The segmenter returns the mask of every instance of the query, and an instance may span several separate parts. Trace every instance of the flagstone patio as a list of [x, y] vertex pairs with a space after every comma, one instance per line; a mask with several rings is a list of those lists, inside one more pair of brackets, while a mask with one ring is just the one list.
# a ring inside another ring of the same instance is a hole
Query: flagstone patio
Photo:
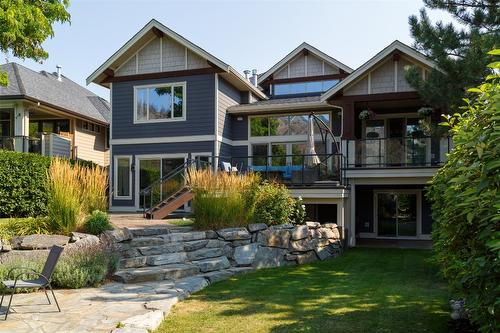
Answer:
[[[0, 332], [26, 333], [85, 332], [119, 332], [126, 329], [116, 329], [118, 323], [124, 324], [129, 332], [146, 332], [146, 329], [155, 328], [169, 311], [171, 306], [191, 293], [205, 287], [208, 283], [205, 279], [198, 277], [190, 277], [176, 282], [168, 281], [163, 281], [134, 284], [108, 283], [98, 288], [89, 288], [74, 290], [55, 290], [56, 296], [63, 311], [59, 313], [54, 303], [49, 306], [43, 292], [38, 292], [26, 294], [16, 294], [13, 300], [11, 312], [5, 322], [2, 315], [0, 315]], [[3, 314], [6, 308], [4, 299], [4, 305], [1, 310]]]

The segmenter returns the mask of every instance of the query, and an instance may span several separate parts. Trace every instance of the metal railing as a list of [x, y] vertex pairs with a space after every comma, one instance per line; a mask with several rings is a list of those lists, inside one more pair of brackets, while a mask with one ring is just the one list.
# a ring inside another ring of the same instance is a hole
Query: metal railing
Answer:
[[378, 138], [368, 139], [346, 140], [346, 144], [347, 168], [373, 168], [396, 167], [431, 167], [438, 166], [444, 163], [446, 159], [446, 155], [452, 148], [452, 140], [448, 137], [402, 137], [398, 138]]
[[0, 149], [12, 151], [24, 152], [28, 152], [41, 154], [42, 150], [41, 145], [42, 144], [41, 139], [36, 137], [20, 136], [0, 136]]

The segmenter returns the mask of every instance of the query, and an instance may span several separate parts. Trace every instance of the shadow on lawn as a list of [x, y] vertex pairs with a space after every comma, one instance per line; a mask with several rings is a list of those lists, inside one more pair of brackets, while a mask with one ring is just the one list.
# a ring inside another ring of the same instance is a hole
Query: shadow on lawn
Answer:
[[343, 257], [302, 266], [263, 270], [216, 284], [206, 290], [192, 296], [196, 300], [207, 302], [224, 302], [223, 310], [216, 312], [216, 316], [233, 317], [262, 316], [271, 321], [276, 320], [276, 325], [272, 326], [271, 332], [447, 332], [447, 289], [436, 276], [436, 272], [426, 261], [431, 252], [420, 250], [365, 249], [355, 249], [347, 252]]

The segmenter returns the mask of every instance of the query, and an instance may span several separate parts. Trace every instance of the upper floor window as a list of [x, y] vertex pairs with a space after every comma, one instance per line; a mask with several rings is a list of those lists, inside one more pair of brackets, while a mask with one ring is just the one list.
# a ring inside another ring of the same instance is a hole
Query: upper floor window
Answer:
[[289, 83], [275, 84], [273, 87], [274, 91], [274, 95], [291, 95], [296, 94], [317, 93], [321, 93], [326, 91], [336, 85], [340, 80], [325, 80], [323, 81], [302, 82], [294, 83]]
[[81, 128], [86, 131], [90, 132], [99, 133], [101, 132], [101, 129], [99, 125], [95, 124], [85, 121], [83, 121], [81, 125]]
[[174, 83], [172, 84], [155, 85], [145, 86], [138, 86], [134, 87], [135, 106], [134, 111], [134, 123], [153, 122], [171, 121], [180, 120], [185, 120], [185, 99], [186, 83]]
[[[264, 116], [254, 117], [250, 118], [250, 136], [254, 137], [259, 136], [277, 136], [300, 135], [308, 135], [309, 114], [294, 114], [292, 115]], [[319, 113], [315, 115], [320, 118], [327, 126], [330, 126], [330, 113]], [[318, 135], [320, 130], [314, 121], [314, 132]]]

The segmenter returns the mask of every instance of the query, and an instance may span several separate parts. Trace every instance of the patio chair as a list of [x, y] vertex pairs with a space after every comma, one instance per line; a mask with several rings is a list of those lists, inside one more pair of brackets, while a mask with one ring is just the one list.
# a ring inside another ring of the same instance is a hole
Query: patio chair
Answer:
[[223, 171], [230, 173], [237, 173], [239, 172], [237, 167], [236, 166], [232, 166], [231, 163], [227, 162], [221, 162]]
[[[54, 299], [59, 312], [61, 312], [59, 305], [52, 288], [51, 283], [51, 278], [59, 258], [63, 250], [63, 247], [57, 246], [53, 246], [50, 251], [47, 259], [43, 268], [42, 273], [38, 273], [32, 269], [19, 267], [14, 268], [10, 270], [7, 276], [10, 277], [12, 272], [16, 271], [20, 272], [16, 275], [14, 280], [6, 280], [1, 283], [7, 288], [3, 290], [0, 302], [0, 310], [3, 303], [4, 297], [8, 290], [11, 290], [10, 299], [5, 314], [4, 320], [7, 320], [7, 318], [15, 290], [18, 288], [31, 289], [36, 289], [40, 288], [44, 290], [49, 306], [51, 303], [49, 296], [46, 290], [47, 286], [50, 290]], [[35, 276], [38, 278], [31, 280], [24, 280], [20, 279], [24, 275], [31, 276]]]

